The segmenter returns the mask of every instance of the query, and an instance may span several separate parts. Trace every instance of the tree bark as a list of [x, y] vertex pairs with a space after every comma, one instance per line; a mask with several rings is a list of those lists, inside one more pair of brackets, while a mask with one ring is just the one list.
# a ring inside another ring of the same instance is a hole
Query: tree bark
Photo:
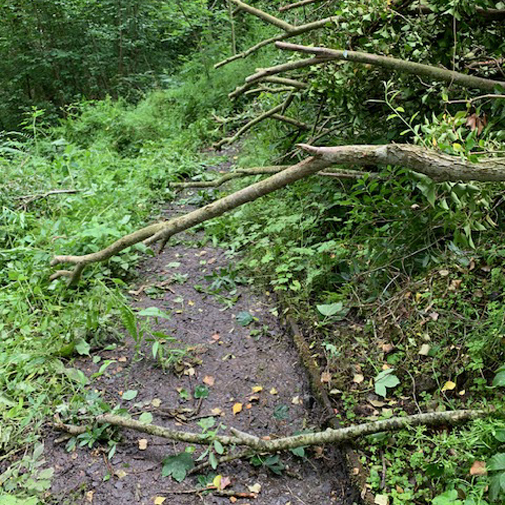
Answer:
[[437, 182], [448, 181], [464, 181], [505, 182], [505, 158], [488, 158], [482, 159], [475, 163], [453, 156], [444, 154], [419, 146], [404, 144], [376, 145], [364, 145], [329, 147], [316, 147], [300, 143], [298, 146], [315, 157], [334, 164], [366, 166], [371, 165], [391, 165], [402, 166], [416, 172], [426, 175]]
[[[282, 42], [276, 42], [276, 46], [280, 49], [301, 52], [315, 55], [316, 59], [320, 58], [322, 63], [334, 60], [338, 60], [349, 61], [377, 66], [387, 69], [397, 71], [423, 76], [429, 78], [459, 85], [466, 88], [475, 88], [490, 92], [499, 87], [505, 88], [505, 82], [486, 79], [428, 65], [406, 61], [394, 58], [367, 53], [343, 50], [336, 50], [320, 47], [310, 47]], [[260, 72], [252, 76], [248, 77], [245, 81], [257, 80]], [[264, 71], [272, 69], [265, 69]]]

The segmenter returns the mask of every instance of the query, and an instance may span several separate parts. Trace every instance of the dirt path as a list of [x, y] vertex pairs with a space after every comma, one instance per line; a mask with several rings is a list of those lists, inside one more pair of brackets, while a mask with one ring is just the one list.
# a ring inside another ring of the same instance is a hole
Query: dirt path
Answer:
[[[131, 296], [134, 308], [156, 307], [172, 315], [170, 320], [158, 319], [153, 329], [175, 337], [170, 347], [188, 350], [176, 363], [164, 372], [152, 356], [150, 345], [143, 347], [144, 359], [136, 360], [132, 339], [127, 337], [122, 348], [100, 353], [101, 361], [91, 359], [81, 360], [76, 365], [89, 376], [97, 371], [105, 359], [116, 360], [92, 384], [113, 405], [120, 404], [137, 417], [142, 412], [151, 412], [155, 424], [191, 431], [201, 432], [198, 422], [204, 417], [213, 416], [216, 421], [260, 436], [285, 436], [306, 428], [318, 428], [320, 417], [313, 403], [304, 373], [290, 340], [275, 316], [275, 303], [268, 294], [254, 294], [234, 268], [234, 259], [226, 256], [225, 251], [210, 247], [196, 247], [196, 236], [185, 235], [185, 241], [167, 249], [163, 254], [149, 259], [142, 266], [139, 285], [132, 288], [139, 296]], [[198, 487], [198, 475], [192, 476], [180, 483], [161, 475], [162, 459], [184, 451], [185, 445], [125, 430], [115, 455], [109, 463], [106, 458], [107, 447], [95, 449], [77, 448], [72, 454], [65, 451], [64, 444], [55, 444], [56, 433], [46, 443], [45, 460], [56, 469], [51, 491], [55, 503], [110, 505], [118, 503], [153, 504], [156, 497], [165, 497], [164, 504], [230, 504], [230, 497], [196, 494], [176, 494], [177, 491], [192, 490]], [[236, 460], [219, 466], [218, 471], [206, 470], [201, 473], [220, 474], [232, 480], [228, 489], [249, 493], [248, 486], [259, 484], [261, 489], [256, 499], [240, 497], [238, 503], [264, 505], [352, 504], [359, 502], [349, 484], [340, 452], [331, 448], [307, 451], [305, 459], [283, 453], [280, 458], [285, 468], [278, 476], [264, 466], [253, 466], [247, 461]], [[125, 401], [120, 393], [129, 390], [138, 391], [134, 400]], [[173, 205], [168, 213], [191, 211], [189, 206]], [[147, 449], [139, 450], [139, 439], [147, 439]], [[233, 405], [242, 403], [242, 412], [233, 414]], [[195, 399], [195, 388], [207, 396], [202, 399]], [[197, 447], [195, 457], [203, 451]]]

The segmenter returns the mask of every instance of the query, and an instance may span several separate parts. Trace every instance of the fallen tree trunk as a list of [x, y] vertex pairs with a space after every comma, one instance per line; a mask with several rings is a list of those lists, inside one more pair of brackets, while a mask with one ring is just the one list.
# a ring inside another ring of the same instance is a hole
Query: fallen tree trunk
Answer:
[[[411, 62], [394, 58], [356, 51], [339, 50], [335, 50], [322, 47], [312, 47], [282, 42], [276, 42], [276, 46], [280, 49], [305, 53], [312, 54], [321, 59], [321, 63], [336, 60], [350, 61], [365, 64], [369, 64], [391, 70], [413, 74], [433, 79], [456, 84], [466, 88], [473, 88], [491, 92], [497, 87], [501, 87], [505, 88], [505, 82], [492, 80], [465, 74], [458, 72], [428, 65]], [[254, 81], [262, 77], [262, 73], [259, 72], [245, 79], [247, 82]], [[272, 69], [265, 69], [263, 73], [267, 70]]]
[[288, 185], [333, 165], [398, 165], [426, 175], [436, 181], [453, 181], [468, 180], [505, 182], [505, 158], [485, 158], [475, 163], [453, 156], [440, 153], [418, 146], [404, 144], [343, 146], [335, 147], [316, 147], [300, 143], [299, 147], [313, 155], [315, 155], [266, 179], [187, 214], [167, 221], [153, 224], [123, 237], [101, 251], [81, 256], [69, 255], [58, 255], [53, 258], [51, 266], [67, 263], [75, 265], [74, 270], [61, 270], [52, 275], [51, 280], [64, 276], [69, 278], [69, 285], [75, 285], [88, 264], [104, 261], [135, 244], [141, 242], [148, 246], [161, 241], [161, 251], [170, 237]]
[[[231, 436], [225, 435], [216, 435], [212, 437], [198, 433], [187, 432], [141, 422], [133, 419], [111, 414], [100, 415], [96, 418], [97, 424], [108, 424], [167, 439], [195, 444], [207, 445], [213, 441], [217, 441], [224, 445], [245, 446], [261, 453], [269, 453], [294, 449], [299, 447], [329, 444], [345, 444], [355, 439], [382, 432], [389, 432], [417, 426], [454, 425], [485, 417], [490, 412], [479, 410], [457, 410], [459, 411], [426, 413], [403, 417], [398, 417], [336, 429], [329, 428], [321, 432], [309, 433], [270, 440], [265, 440], [253, 435], [230, 427]], [[59, 423], [54, 426], [64, 430], [68, 429], [74, 434], [82, 432], [82, 427], [75, 426]]]

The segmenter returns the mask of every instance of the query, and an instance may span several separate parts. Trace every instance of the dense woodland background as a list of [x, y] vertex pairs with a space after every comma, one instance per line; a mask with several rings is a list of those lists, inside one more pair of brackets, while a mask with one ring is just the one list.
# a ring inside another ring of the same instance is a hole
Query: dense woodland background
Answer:
[[[76, 290], [68, 290], [63, 280], [50, 280], [53, 254], [86, 254], [98, 251], [120, 237], [158, 219], [163, 206], [177, 195], [176, 182], [212, 182], [216, 174], [206, 169], [225, 159], [240, 168], [291, 165], [306, 157], [296, 144], [335, 145], [410, 143], [477, 163], [482, 157], [499, 158], [505, 155], [505, 91], [496, 86], [488, 91], [365, 64], [337, 61], [300, 68], [279, 75], [299, 83], [262, 81], [228, 96], [257, 70], [304, 58], [296, 52], [281, 51], [271, 44], [216, 69], [214, 65], [284, 31], [239, 7], [240, 2], [179, 0], [14, 0], [0, 3], [0, 237], [0, 469], [0, 496], [12, 503], [43, 504], [50, 477], [37, 475], [36, 456], [28, 449], [40, 442], [41, 427], [55, 411], [72, 420], [86, 402], [85, 381], [71, 366], [71, 357], [105, 346], [118, 331], [127, 301], [124, 292], [147, 248], [139, 244], [87, 270]], [[313, 176], [202, 225], [206, 239], [238, 255], [238, 267], [230, 276], [244, 275], [262, 289], [276, 293], [280, 312], [287, 310], [310, 332], [317, 361], [332, 378], [324, 383], [344, 424], [416, 411], [503, 408], [505, 311], [503, 182], [438, 182], [400, 166], [371, 166], [348, 178]], [[505, 81], [505, 3], [488, 0], [431, 0], [427, 2], [380, 0], [313, 1], [296, 8], [279, 11], [287, 1], [249, 1], [251, 5], [294, 26], [334, 17], [318, 29], [298, 35], [287, 42], [383, 55], [497, 81]], [[369, 489], [396, 504], [468, 505], [504, 502], [505, 493], [505, 422], [496, 414], [456, 430], [422, 428], [365, 439], [357, 446], [368, 474]], [[191, 203], [200, 206], [263, 177], [252, 175], [209, 190], [195, 190]], [[276, 107], [278, 114], [255, 124], [237, 140], [233, 135], [251, 120]], [[369, 395], [389, 368], [387, 398]], [[208, 150], [214, 144], [226, 150]]]

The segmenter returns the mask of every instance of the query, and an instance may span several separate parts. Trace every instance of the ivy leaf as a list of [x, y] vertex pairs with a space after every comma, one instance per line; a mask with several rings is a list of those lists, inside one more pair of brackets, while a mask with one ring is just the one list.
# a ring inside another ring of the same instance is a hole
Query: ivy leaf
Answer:
[[236, 318], [237, 322], [243, 327], [245, 327], [252, 323], [254, 321], [254, 317], [248, 312], [244, 311], [237, 313]]
[[169, 456], [163, 459], [162, 476], [166, 477], [170, 476], [178, 482], [182, 482], [185, 478], [189, 470], [193, 469], [195, 465], [191, 455], [185, 452], [183, 452], [175, 456]]
[[393, 388], [401, 383], [397, 376], [393, 375], [394, 369], [389, 369], [380, 373], [376, 376], [374, 380], [375, 384], [375, 391], [379, 396], [386, 397], [387, 395], [387, 388]]

